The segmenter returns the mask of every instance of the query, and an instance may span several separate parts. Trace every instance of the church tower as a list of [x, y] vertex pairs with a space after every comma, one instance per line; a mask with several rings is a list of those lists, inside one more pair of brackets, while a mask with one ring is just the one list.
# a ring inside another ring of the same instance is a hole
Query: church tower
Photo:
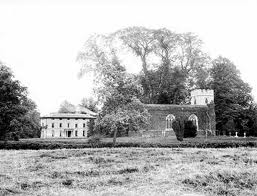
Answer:
[[196, 89], [192, 91], [191, 92], [191, 105], [206, 105], [212, 103], [214, 103], [214, 91], [209, 89]]

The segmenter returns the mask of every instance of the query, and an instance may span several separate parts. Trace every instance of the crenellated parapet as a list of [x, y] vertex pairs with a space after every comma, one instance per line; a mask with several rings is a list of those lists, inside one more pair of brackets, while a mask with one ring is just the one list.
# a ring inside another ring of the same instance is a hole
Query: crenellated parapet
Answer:
[[208, 89], [196, 89], [192, 91], [191, 92], [191, 105], [207, 105], [213, 103], [214, 103], [214, 90]]

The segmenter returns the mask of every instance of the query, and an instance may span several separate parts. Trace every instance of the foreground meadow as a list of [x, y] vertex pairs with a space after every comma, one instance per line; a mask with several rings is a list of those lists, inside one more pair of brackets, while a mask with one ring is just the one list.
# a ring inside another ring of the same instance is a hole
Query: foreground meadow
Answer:
[[30, 150], [0, 150], [0, 195], [106, 195], [175, 195], [179, 196], [200, 195], [218, 195], [249, 196], [257, 195], [257, 148], [251, 148], [203, 149], [192, 148], [103, 148], [99, 149], [72, 149], [50, 150], [40, 150], [36, 151]]

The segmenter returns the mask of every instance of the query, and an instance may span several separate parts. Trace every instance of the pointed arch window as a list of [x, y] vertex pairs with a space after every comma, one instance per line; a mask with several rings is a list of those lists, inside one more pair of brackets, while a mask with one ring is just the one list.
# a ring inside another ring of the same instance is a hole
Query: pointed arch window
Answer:
[[175, 116], [173, 114], [169, 114], [166, 118], [166, 130], [172, 130], [172, 124], [175, 119]]
[[190, 115], [188, 119], [193, 122], [193, 123], [196, 127], [198, 132], [198, 118], [195, 114], [191, 114], [193, 115]]

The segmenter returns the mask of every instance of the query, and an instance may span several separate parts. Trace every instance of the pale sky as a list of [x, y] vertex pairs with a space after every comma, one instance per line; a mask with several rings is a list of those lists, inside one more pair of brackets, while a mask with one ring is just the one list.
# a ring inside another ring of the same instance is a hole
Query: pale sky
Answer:
[[[67, 100], [77, 105], [82, 98], [92, 96], [92, 80], [86, 77], [79, 80], [77, 76], [81, 65], [76, 62], [77, 55], [90, 35], [94, 33], [110, 33], [122, 28], [132, 26], [144, 26], [150, 28], [161, 28], [165, 27], [176, 32], [192, 32], [198, 35], [205, 42], [204, 49], [213, 59], [220, 55], [228, 58], [236, 64], [241, 73], [243, 79], [251, 85], [255, 101], [257, 97], [257, 57], [257, 0], [131, 0], [98, 0], [94, 1], [64, 0], [37, 0], [0, 0], [0, 61], [11, 67], [17, 79], [21, 81], [23, 85], [28, 87], [29, 95], [36, 103], [41, 114], [46, 114], [57, 111], [62, 101]], [[140, 69], [140, 64], [127, 68], [134, 73]]]

